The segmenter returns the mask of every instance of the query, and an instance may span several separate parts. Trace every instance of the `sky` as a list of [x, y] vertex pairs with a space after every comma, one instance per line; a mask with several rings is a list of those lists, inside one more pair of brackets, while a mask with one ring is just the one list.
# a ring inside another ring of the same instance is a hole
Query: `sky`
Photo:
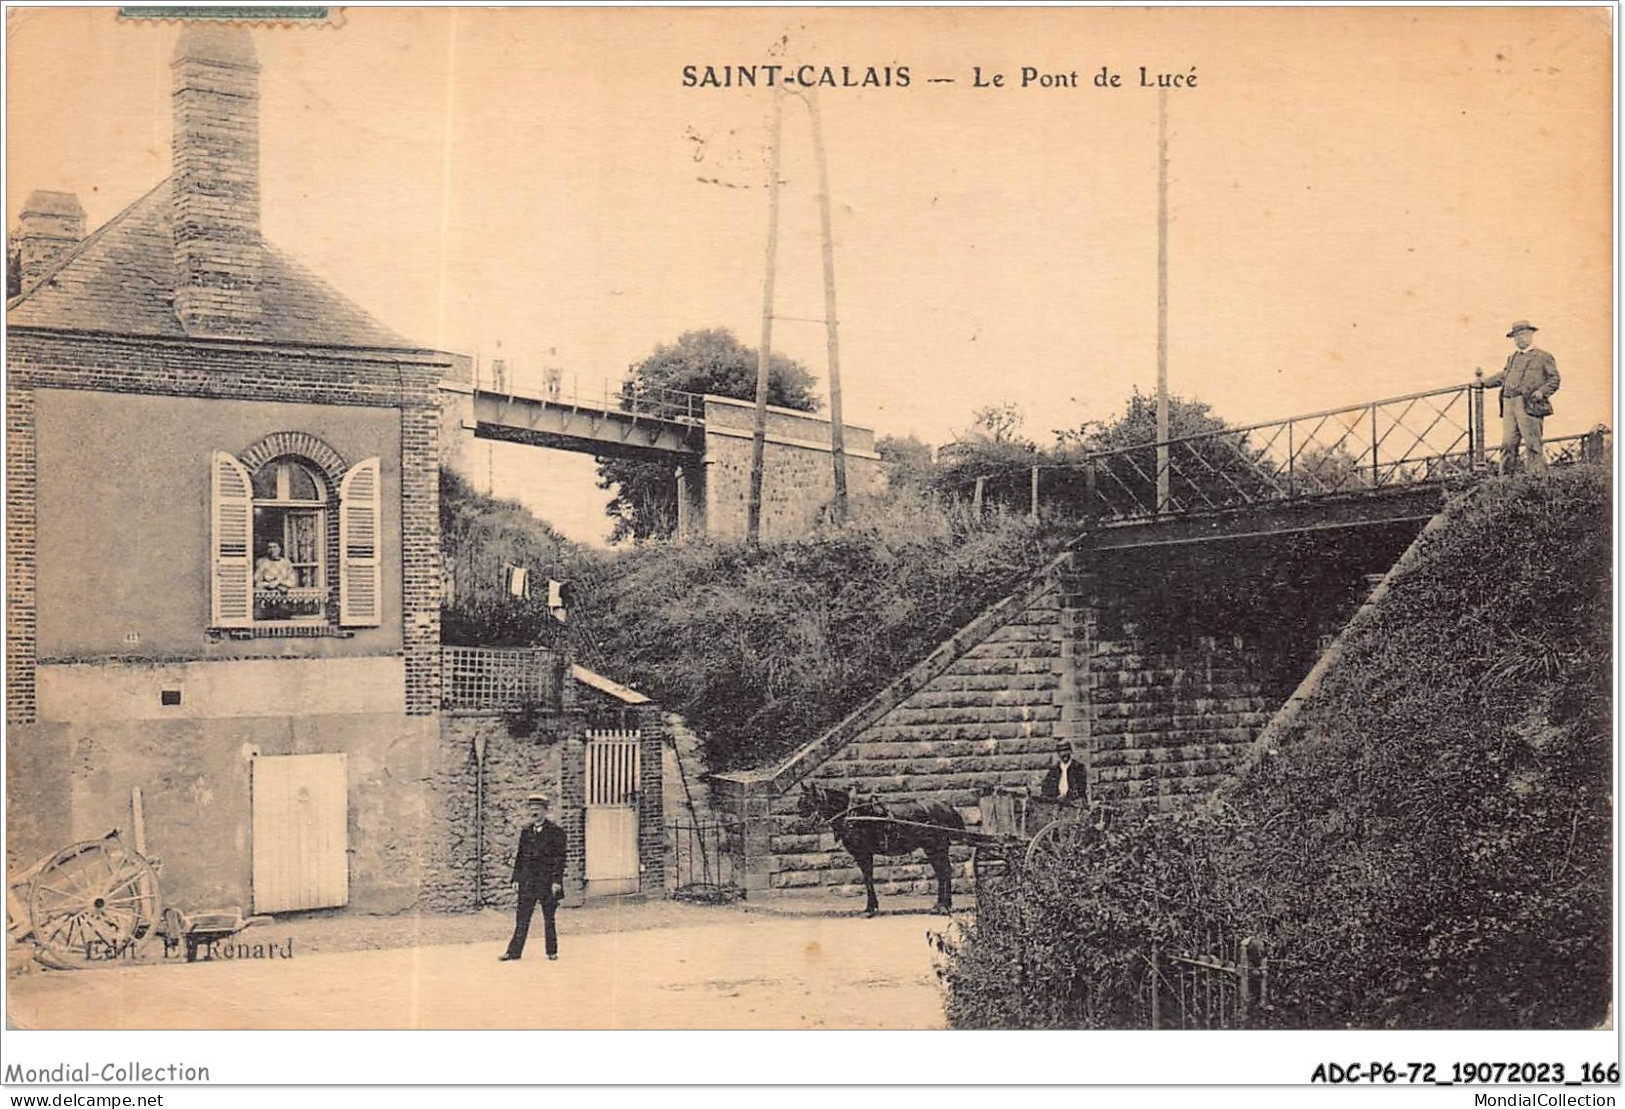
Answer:
[[[684, 87], [683, 67], [797, 64], [892, 71], [893, 86], [820, 92], [832, 197], [843, 397], [848, 422], [942, 445], [987, 404], [1017, 404], [1032, 438], [1119, 413], [1133, 390], [1155, 388], [1157, 93], [1139, 86], [1139, 68], [1197, 79], [1169, 93], [1169, 385], [1240, 424], [1461, 382], [1504, 363], [1511, 321], [1530, 318], [1564, 374], [1549, 437], [1609, 422], [1612, 403], [1611, 11], [1607, 8], [1115, 9], [344, 9], [340, 26], [260, 29], [263, 232], [397, 331], [425, 346], [509, 360], [519, 391], [537, 391], [550, 361], [585, 394], [688, 328], [730, 326], [752, 347], [759, 342], [767, 217], [765, 176], [772, 89]], [[74, 191], [97, 227], [169, 173], [171, 23], [118, 21], [109, 9], [9, 10], [7, 224], [32, 188]], [[816, 187], [806, 110], [786, 99], [776, 313], [816, 321], [824, 315]], [[502, 444], [489, 449], [484, 477], [579, 540], [600, 543], [609, 529], [589, 458]], [[821, 323], [780, 320], [772, 344], [826, 379], [826, 334]], [[1062, 87], [1021, 87], [1021, 68], [1064, 76]], [[1102, 67], [1123, 77], [1116, 89], [1093, 84]]]

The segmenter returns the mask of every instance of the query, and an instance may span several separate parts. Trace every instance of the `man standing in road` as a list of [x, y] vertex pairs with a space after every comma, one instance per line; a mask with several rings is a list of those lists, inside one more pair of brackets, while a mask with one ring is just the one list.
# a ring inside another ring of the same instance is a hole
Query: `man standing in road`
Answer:
[[551, 961], [558, 958], [555, 912], [563, 893], [566, 852], [566, 834], [551, 818], [551, 800], [546, 793], [532, 793], [526, 798], [532, 821], [522, 831], [516, 853], [512, 880], [517, 887], [516, 919], [515, 930], [501, 961], [519, 960], [522, 955], [535, 905], [540, 902], [544, 917], [546, 954]]
[[1483, 378], [1481, 368], [1475, 371], [1482, 387], [1500, 387], [1503, 440], [1502, 472], [1508, 474], [1515, 473], [1520, 467], [1519, 452], [1520, 440], [1528, 453], [1528, 466], [1534, 473], [1545, 473], [1543, 418], [1553, 412], [1549, 397], [1559, 389], [1560, 378], [1552, 355], [1533, 346], [1533, 336], [1538, 329], [1525, 319], [1514, 323], [1508, 334], [1517, 348], [1508, 359], [1503, 371], [1488, 378]]

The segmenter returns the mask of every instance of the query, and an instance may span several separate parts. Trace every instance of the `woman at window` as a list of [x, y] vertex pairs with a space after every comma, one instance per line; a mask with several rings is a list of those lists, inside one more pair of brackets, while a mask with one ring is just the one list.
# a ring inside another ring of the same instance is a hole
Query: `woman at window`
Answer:
[[279, 543], [273, 541], [268, 544], [266, 555], [256, 561], [254, 579], [254, 587], [258, 590], [289, 590], [299, 585], [297, 572], [292, 562], [284, 556]]

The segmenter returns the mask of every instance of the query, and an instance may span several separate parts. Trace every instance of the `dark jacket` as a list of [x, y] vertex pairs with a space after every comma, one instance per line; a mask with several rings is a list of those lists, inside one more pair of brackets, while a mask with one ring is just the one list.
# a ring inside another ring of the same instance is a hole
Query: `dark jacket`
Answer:
[[520, 894], [552, 898], [552, 885], [562, 885], [564, 881], [567, 840], [562, 828], [550, 821], [543, 821], [539, 832], [534, 825], [527, 825], [522, 831], [514, 862], [513, 879], [518, 885]]
[[[1068, 780], [1068, 801], [1084, 802], [1087, 797], [1087, 777], [1083, 766], [1074, 758], [1066, 768]], [[1040, 796], [1047, 798], [1057, 798], [1059, 794], [1060, 775], [1063, 769], [1058, 761], [1048, 769], [1040, 788]]]

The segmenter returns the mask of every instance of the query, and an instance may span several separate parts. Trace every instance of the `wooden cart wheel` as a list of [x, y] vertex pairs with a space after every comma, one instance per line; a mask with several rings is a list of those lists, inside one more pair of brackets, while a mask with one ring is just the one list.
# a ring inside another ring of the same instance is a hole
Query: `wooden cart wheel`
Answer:
[[1091, 812], [1081, 811], [1060, 817], [1039, 830], [1029, 843], [1025, 861], [1029, 871], [1041, 871], [1050, 869], [1061, 860], [1078, 856], [1093, 848], [1102, 837]]
[[125, 846], [120, 837], [113, 836], [77, 844], [61, 850], [36, 876], [30, 888], [29, 905], [34, 941], [50, 959], [75, 966], [126, 958], [141, 947], [154, 934], [161, 912], [158, 878], [149, 860]]

